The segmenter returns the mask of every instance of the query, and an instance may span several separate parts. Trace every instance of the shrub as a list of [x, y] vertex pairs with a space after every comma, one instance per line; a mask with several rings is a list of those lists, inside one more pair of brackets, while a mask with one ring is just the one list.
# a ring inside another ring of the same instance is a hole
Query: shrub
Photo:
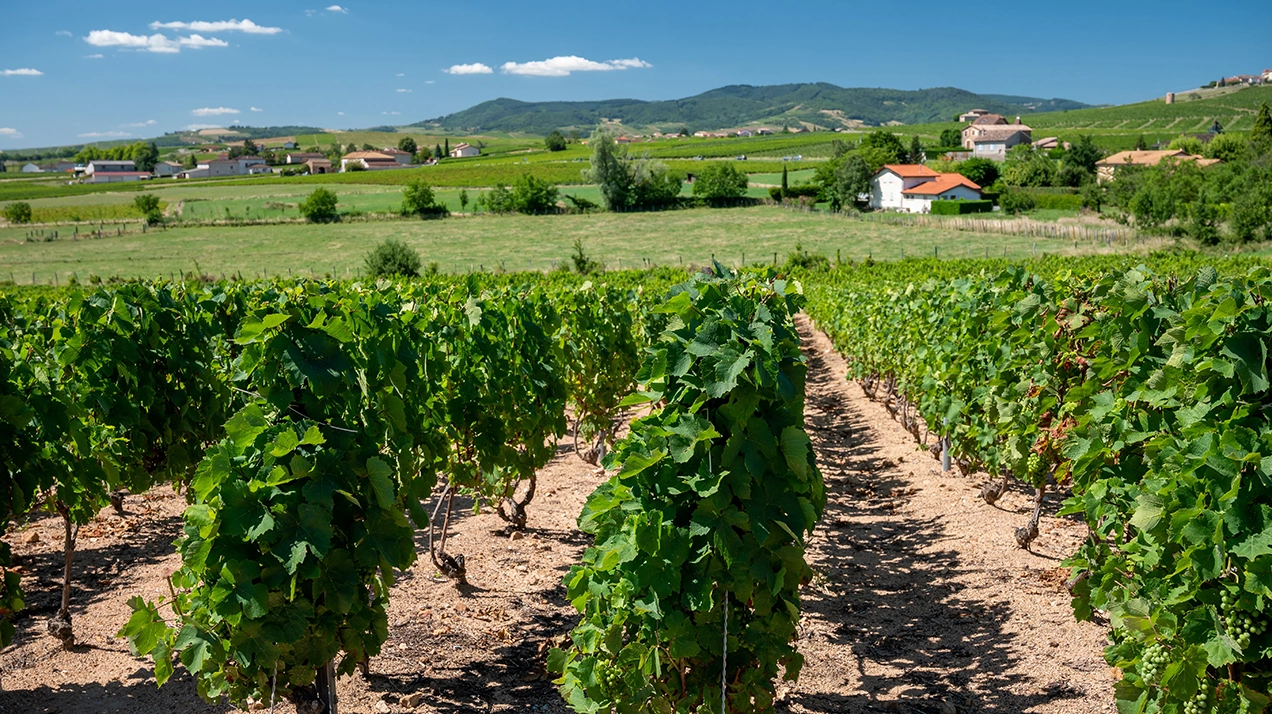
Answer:
[[784, 269], [789, 272], [795, 269], [799, 269], [817, 271], [830, 269], [830, 261], [825, 255], [809, 252], [802, 247], [802, 242], [797, 242], [795, 250], [787, 255]]
[[1037, 206], [1034, 195], [1017, 190], [1006, 190], [1000, 194], [998, 200], [1000, 208], [1006, 213], [1014, 215], [1032, 210]]
[[1025, 192], [1034, 199], [1034, 208], [1041, 209], [1078, 210], [1083, 206], [1083, 197], [1079, 194], [1060, 194], [1036, 192]]
[[425, 218], [443, 217], [449, 214], [448, 209], [438, 201], [431, 187], [422, 180], [414, 180], [405, 185], [403, 192], [403, 201], [400, 213], [405, 216], [416, 215]]
[[418, 277], [422, 261], [417, 251], [400, 241], [393, 239], [388, 239], [376, 247], [365, 259], [365, 264], [368, 275], [373, 278], [390, 277]]
[[337, 206], [338, 200], [335, 193], [325, 188], [318, 188], [299, 204], [298, 209], [302, 216], [308, 221], [314, 223], [327, 223], [336, 221], [339, 217]]
[[959, 215], [988, 212], [992, 212], [993, 202], [989, 200], [938, 200], [932, 202], [930, 212], [934, 215]]
[[163, 217], [159, 199], [156, 195], [148, 193], [144, 193], [134, 197], [134, 205], [138, 212], [142, 214], [148, 224], [153, 225], [162, 222]]
[[32, 210], [30, 204], [25, 202], [15, 202], [4, 207], [3, 214], [6, 220], [14, 224], [21, 224], [30, 223], [32, 219]]
[[746, 175], [731, 163], [716, 162], [706, 166], [698, 176], [694, 184], [693, 191], [694, 196], [710, 204], [715, 205], [730, 200], [744, 197], [749, 183]]
[[981, 158], [972, 158], [957, 163], [955, 170], [960, 174], [982, 187], [988, 187], [997, 181], [1000, 175], [1000, 170], [998, 164], [992, 160]]
[[554, 184], [527, 173], [520, 176], [514, 183], [510, 196], [511, 208], [515, 211], [525, 214], [537, 214], [555, 208], [559, 195], [558, 190]]
[[586, 253], [580, 238], [576, 238], [574, 245], [574, 252], [571, 257], [576, 270], [581, 275], [588, 275], [596, 273], [603, 272], [605, 267], [603, 263], [593, 258]]
[[548, 150], [553, 152], [562, 151], [567, 148], [567, 142], [565, 137], [558, 131], [555, 130], [545, 138], [545, 145]]

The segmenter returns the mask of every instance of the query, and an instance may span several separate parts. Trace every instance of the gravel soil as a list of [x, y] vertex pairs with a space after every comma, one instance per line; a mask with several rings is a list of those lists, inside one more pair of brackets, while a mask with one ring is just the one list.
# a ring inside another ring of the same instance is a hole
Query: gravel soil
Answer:
[[[891, 712], [922, 714], [1112, 712], [1114, 674], [1101, 659], [1105, 630], [1096, 624], [1073, 622], [1059, 561], [1085, 533], [1081, 524], [1045, 516], [1031, 552], [1017, 548], [1011, 532], [1027, 520], [1032, 497], [1014, 489], [991, 507], [976, 496], [985, 477], [941, 473], [938, 462], [858, 387], [844, 380], [844, 365], [825, 337], [800, 318], [810, 367], [807, 419], [830, 497], [824, 520], [809, 546], [816, 577], [806, 588], [799, 647], [807, 660], [798, 684], [781, 684], [779, 710], [798, 713]], [[366, 678], [359, 674], [339, 680], [340, 712], [568, 712], [544, 670], [545, 653], [576, 621], [560, 580], [589, 543], [573, 524], [587, 496], [605, 477], [575, 455], [565, 439], [556, 458], [540, 474], [526, 532], [511, 534], [496, 514], [464, 508], [452, 522], [447, 551], [465, 554], [469, 586], [459, 588], [439, 576], [428, 559], [423, 534], [417, 539], [421, 560], [397, 581], [391, 600], [389, 638]], [[183, 669], [161, 690], [155, 688], [150, 663], [130, 655], [126, 642], [114, 636], [128, 619], [130, 596], [152, 599], [167, 593], [166, 576], [180, 565], [171, 545], [179, 533], [184, 499], [168, 488], [126, 498], [123, 517], [108, 509], [80, 531], [74, 570], [75, 647], [67, 652], [43, 631], [60, 598], [62, 526], [59, 518], [42, 518], [5, 535], [21, 565], [29, 607], [20, 617], [16, 642], [0, 653], [0, 713], [127, 712], [141, 714], [197, 714], [238, 710], [201, 701]], [[1053, 514], [1060, 499], [1052, 498], [1046, 510]]]

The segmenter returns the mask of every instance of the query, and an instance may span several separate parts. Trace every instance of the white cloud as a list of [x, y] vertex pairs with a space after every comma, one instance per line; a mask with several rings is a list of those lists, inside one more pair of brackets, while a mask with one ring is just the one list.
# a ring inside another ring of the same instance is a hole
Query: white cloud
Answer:
[[637, 58], [613, 60], [598, 62], [575, 56], [559, 56], [550, 59], [523, 63], [507, 62], [501, 66], [501, 71], [506, 74], [533, 76], [558, 77], [567, 76], [574, 72], [593, 71], [609, 71], [651, 67], [652, 65]]
[[325, 8], [328, 12], [334, 12], [338, 13], [347, 14], [349, 9], [343, 7], [339, 5], [332, 5]]
[[105, 132], [92, 132], [80, 134], [77, 136], [80, 138], [120, 138], [133, 136], [130, 132], [112, 131], [107, 131]]
[[202, 117], [207, 116], [230, 115], [236, 115], [240, 113], [240, 110], [223, 107], [210, 108], [206, 107], [192, 110], [192, 115]]
[[263, 112], [264, 110], [260, 108], [256, 107], [250, 107], [250, 111], [253, 112]]
[[201, 49], [207, 47], [229, 47], [228, 42], [217, 38], [206, 38], [198, 34], [194, 34], [188, 37], [179, 38], [179, 45], [186, 47], [190, 47], [194, 49]]
[[403, 77], [405, 76], [404, 73], [398, 73], [397, 72], [396, 77]]
[[336, 115], [340, 116], [344, 116], [345, 113], [342, 111], [336, 113], [338, 114]]
[[121, 127], [128, 127], [135, 128], [151, 126], [156, 125], [157, 121], [153, 119], [149, 119], [149, 120], [138, 122], [122, 124]]
[[15, 129], [6, 127], [0, 127], [0, 137], [13, 138], [23, 138], [23, 134]]
[[410, 93], [414, 90], [409, 89], [399, 88], [395, 90], [398, 93]]
[[472, 64], [457, 64], [441, 71], [449, 74], [456, 75], [493, 74], [492, 68], [482, 63], [474, 63]]
[[7, 76], [42, 76], [44, 72], [31, 68], [21, 68], [17, 69], [5, 69], [0, 71], [0, 75]]
[[121, 47], [158, 53], [177, 53], [181, 50], [179, 43], [161, 34], [147, 36], [109, 30], [93, 30], [84, 39], [88, 44], [99, 47]]
[[85, 56], [86, 59], [101, 59], [105, 56], [104, 55], [99, 53], [100, 54], [93, 54]]
[[430, 85], [435, 84], [435, 80], [428, 80], [424, 83]]
[[237, 31], [252, 34], [274, 35], [283, 32], [283, 28], [261, 26], [248, 19], [241, 20], [233, 19], [227, 21], [159, 22], [151, 22], [150, 29], [165, 29], [196, 32], [224, 32]]
[[60, 30], [55, 32], [55, 36], [69, 37], [73, 36], [71, 32], [64, 30]]
[[382, 111], [381, 114], [384, 115], [400, 115], [400, 112], [396, 111]]

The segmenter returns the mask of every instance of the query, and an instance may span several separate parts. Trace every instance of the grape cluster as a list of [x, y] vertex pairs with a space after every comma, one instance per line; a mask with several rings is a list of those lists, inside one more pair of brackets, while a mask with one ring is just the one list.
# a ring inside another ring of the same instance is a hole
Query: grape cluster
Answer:
[[1031, 452], [1028, 457], [1027, 462], [1027, 474], [1032, 477], [1040, 471], [1042, 463], [1041, 456], [1035, 452]]
[[1237, 597], [1226, 590], [1221, 597], [1221, 610], [1223, 624], [1229, 635], [1235, 639], [1239, 647], [1244, 650], [1250, 646], [1252, 636], [1264, 634], [1267, 630], [1267, 620], [1262, 617], [1257, 617], [1237, 607]]
[[1205, 714], [1214, 710], [1214, 698], [1211, 689], [1207, 686], [1203, 686], [1191, 699], [1184, 704], [1183, 710], [1184, 714]]
[[620, 692], [623, 677], [620, 668], [607, 661], [598, 661], [595, 667], [596, 676], [604, 691], [609, 695], [613, 696]]
[[1160, 643], [1154, 643], [1145, 649], [1141, 656], [1139, 672], [1145, 683], [1154, 683], [1158, 681], [1164, 669], [1169, 662], [1169, 656], [1167, 651]]

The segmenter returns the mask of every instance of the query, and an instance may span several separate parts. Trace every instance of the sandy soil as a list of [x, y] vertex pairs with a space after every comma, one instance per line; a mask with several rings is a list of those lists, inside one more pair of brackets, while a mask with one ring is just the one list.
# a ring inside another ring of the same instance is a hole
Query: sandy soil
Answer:
[[[1100, 657], [1104, 636], [1100, 626], [1073, 623], [1058, 563], [1083, 534], [1079, 524], [1046, 517], [1032, 553], [1016, 548], [1011, 531], [1026, 520], [1030, 501], [1023, 492], [1011, 491], [992, 508], [976, 497], [982, 478], [939, 473], [939, 464], [857, 387], [843, 380], [843, 364], [826, 339], [803, 324], [811, 367], [807, 421], [831, 497], [825, 517], [809, 548], [817, 576], [806, 590], [800, 645], [807, 661], [799, 683], [781, 685], [781, 709], [799, 714], [842, 712], [1111, 712], [1113, 675]], [[452, 522], [448, 552], [466, 554], [469, 587], [460, 590], [438, 577], [425, 555], [395, 586], [390, 608], [390, 637], [367, 678], [357, 675], [339, 681], [340, 712], [567, 712], [543, 668], [545, 652], [575, 621], [559, 581], [588, 543], [573, 523], [587, 495], [604, 477], [565, 446], [541, 474], [526, 533], [512, 537], [494, 513], [466, 514]], [[21, 615], [16, 642], [0, 654], [0, 713], [120, 712], [201, 714], [236, 710], [202, 702], [182, 669], [161, 691], [155, 688], [150, 664], [129, 655], [125, 641], [113, 637], [129, 616], [126, 600], [134, 594], [153, 599], [166, 591], [165, 576], [179, 565], [170, 545], [179, 533], [183, 499], [168, 489], [128, 497], [123, 518], [106, 512], [81, 531], [75, 570], [74, 622], [79, 644], [69, 653], [44, 633], [44, 621], [55, 612], [60, 595], [61, 523], [56, 518], [40, 520], [5, 536], [23, 565], [29, 608]]]

